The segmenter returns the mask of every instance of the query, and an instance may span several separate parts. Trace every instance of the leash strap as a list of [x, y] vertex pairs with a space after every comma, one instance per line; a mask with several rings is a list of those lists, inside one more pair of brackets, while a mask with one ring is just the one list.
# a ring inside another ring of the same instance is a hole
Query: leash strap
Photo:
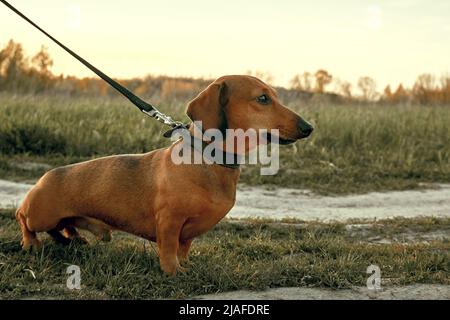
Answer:
[[188, 128], [188, 125], [175, 121], [170, 117], [157, 110], [154, 106], [144, 101], [129, 90], [108, 76], [81, 57], [56, 39], [44, 30], [5, 0], [0, 0], [4, 4], [10, 9], [44, 34], [52, 40], [67, 52], [96, 74], [97, 75], [124, 96], [145, 114], [173, 128], [163, 135], [167, 138], [174, 129], [184, 128]]

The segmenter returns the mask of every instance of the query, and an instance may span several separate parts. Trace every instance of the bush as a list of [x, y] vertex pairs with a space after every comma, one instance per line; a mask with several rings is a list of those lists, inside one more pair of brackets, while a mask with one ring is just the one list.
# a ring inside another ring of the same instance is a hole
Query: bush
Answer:
[[65, 153], [66, 147], [66, 141], [59, 135], [51, 131], [47, 128], [34, 125], [14, 125], [0, 129], [0, 152], [6, 154], [10, 154], [29, 153], [37, 155], [41, 155], [57, 153]]

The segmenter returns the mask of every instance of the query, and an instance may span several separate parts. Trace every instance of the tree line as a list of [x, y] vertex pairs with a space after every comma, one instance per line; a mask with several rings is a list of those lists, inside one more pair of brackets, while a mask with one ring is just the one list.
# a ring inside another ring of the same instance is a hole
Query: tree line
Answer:
[[291, 81], [291, 88], [304, 91], [320, 93], [324, 93], [327, 87], [334, 82], [334, 92], [349, 100], [357, 100], [365, 102], [372, 102], [376, 101], [396, 104], [401, 103], [414, 103], [426, 105], [433, 104], [450, 104], [450, 76], [446, 75], [438, 78], [430, 74], [425, 74], [419, 75], [412, 88], [405, 88], [401, 83], [394, 89], [388, 84], [382, 92], [378, 92], [375, 80], [367, 76], [360, 77], [357, 83], [357, 87], [362, 95], [358, 96], [353, 96], [352, 85], [350, 82], [334, 78], [328, 71], [321, 69], [314, 73], [306, 72], [295, 76]]
[[[322, 69], [313, 72], [305, 72], [295, 75], [290, 82], [290, 88], [279, 88], [282, 96], [293, 97], [300, 97], [305, 100], [317, 97], [330, 97], [335, 102], [382, 103], [399, 104], [412, 103], [425, 105], [450, 104], [450, 76], [446, 75], [438, 78], [430, 74], [424, 74], [419, 76], [411, 88], [404, 87], [401, 83], [396, 89], [388, 85], [380, 92], [374, 79], [368, 76], [360, 77], [356, 85], [360, 94], [355, 94], [355, 89], [350, 82], [335, 77], [326, 70]], [[37, 94], [42, 93], [59, 93], [69, 95], [93, 95], [108, 96], [116, 93], [103, 81], [97, 78], [79, 78], [71, 76], [55, 75], [51, 72], [53, 61], [46, 48], [42, 47], [36, 54], [29, 57], [25, 55], [22, 45], [11, 39], [0, 51], [0, 91], [19, 93]], [[176, 78], [165, 76], [145, 76], [147, 77], [121, 80], [119, 81], [140, 96], [165, 99], [169, 98], [182, 99], [190, 99], [211, 81], [206, 79]], [[248, 72], [270, 83], [274, 78], [269, 73], [253, 72]]]

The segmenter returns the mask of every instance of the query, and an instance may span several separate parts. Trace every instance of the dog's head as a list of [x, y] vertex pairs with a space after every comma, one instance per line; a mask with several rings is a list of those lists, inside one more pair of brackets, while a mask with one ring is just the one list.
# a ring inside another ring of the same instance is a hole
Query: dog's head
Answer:
[[224, 76], [216, 80], [190, 102], [187, 108], [187, 115], [194, 121], [202, 121], [203, 130], [214, 128], [223, 131], [227, 129], [242, 129], [246, 131], [250, 129], [260, 130], [265, 128], [269, 133], [271, 129], [279, 129], [279, 144], [288, 144], [309, 136], [313, 130], [313, 126], [297, 114], [283, 105], [279, 100], [277, 94], [274, 89], [255, 77], [242, 75], [235, 75], [231, 76]]

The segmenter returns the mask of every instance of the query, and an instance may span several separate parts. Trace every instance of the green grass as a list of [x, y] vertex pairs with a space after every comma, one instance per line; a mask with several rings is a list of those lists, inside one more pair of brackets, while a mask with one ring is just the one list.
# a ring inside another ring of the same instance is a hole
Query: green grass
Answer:
[[[325, 106], [291, 107], [315, 124], [316, 129], [311, 138], [291, 146], [281, 146], [280, 172], [274, 176], [260, 176], [258, 166], [244, 166], [241, 181], [251, 185], [269, 184], [311, 189], [320, 193], [345, 193], [418, 188], [421, 182], [450, 182], [450, 107], [388, 106]], [[24, 169], [19, 165], [24, 162], [42, 162], [57, 166], [106, 155], [126, 153], [140, 153], [169, 145], [170, 141], [162, 137], [165, 127], [143, 115], [123, 99], [77, 98], [58, 96], [13, 96], [0, 94], [0, 178], [19, 180], [35, 180], [48, 169]], [[163, 111], [177, 119], [188, 121], [184, 114], [185, 102], [174, 101], [155, 101]]]
[[[93, 243], [89, 246], [75, 245], [63, 248], [45, 237], [42, 251], [31, 253], [22, 252], [19, 247], [19, 231], [11, 210], [1, 210], [0, 215], [0, 298], [8, 299], [27, 298], [61, 298], [80, 299], [85, 298], [142, 299], [181, 298], [204, 294], [241, 289], [260, 290], [273, 287], [297, 286], [339, 288], [347, 288], [366, 285], [366, 269], [371, 263], [381, 267], [383, 285], [403, 285], [415, 283], [429, 283], [450, 284], [450, 245], [448, 239], [424, 242], [394, 240], [403, 232], [414, 232], [419, 236], [429, 231], [440, 232], [448, 235], [450, 230], [450, 219], [425, 218], [373, 221], [366, 228], [364, 233], [348, 231], [344, 223], [327, 224], [315, 222], [307, 223], [291, 220], [281, 224], [267, 220], [223, 221], [211, 231], [195, 240], [191, 252], [191, 266], [186, 273], [181, 273], [174, 277], [165, 276], [160, 270], [155, 246], [144, 240], [121, 233], [115, 233], [112, 243]], [[67, 278], [66, 269], [71, 263], [80, 266], [82, 291], [69, 291], [65, 285]], [[381, 229], [385, 238], [392, 239], [392, 244], [371, 243], [368, 239], [373, 235], [379, 235]]]

